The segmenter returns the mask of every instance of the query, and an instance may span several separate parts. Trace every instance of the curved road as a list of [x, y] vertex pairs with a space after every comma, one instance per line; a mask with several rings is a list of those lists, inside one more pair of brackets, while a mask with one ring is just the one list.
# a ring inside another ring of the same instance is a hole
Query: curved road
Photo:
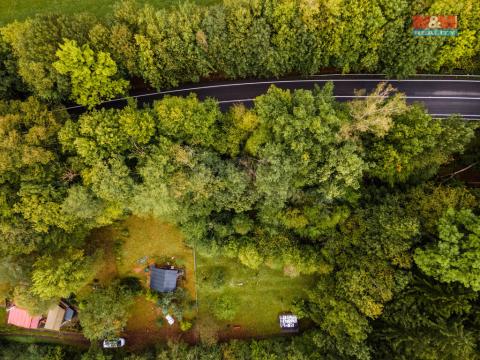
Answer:
[[[416, 102], [423, 102], [431, 115], [438, 118], [442, 118], [454, 114], [460, 114], [465, 120], [480, 120], [480, 76], [444, 76], [420, 75], [402, 80], [390, 80], [381, 75], [319, 75], [304, 78], [290, 78], [266, 80], [250, 80], [211, 82], [186, 85], [175, 89], [145, 94], [140, 94], [132, 96], [138, 100], [139, 104], [150, 103], [154, 100], [160, 99], [166, 95], [185, 96], [193, 92], [201, 99], [209, 97], [217, 99], [224, 110], [233, 103], [243, 103], [248, 106], [253, 105], [254, 98], [266, 92], [271, 85], [286, 89], [313, 89], [314, 85], [322, 86], [329, 81], [334, 82], [334, 95], [340, 102], [357, 98], [354, 90], [365, 89], [369, 92], [374, 89], [379, 82], [386, 81], [405, 94], [409, 103]], [[126, 99], [122, 98], [112, 100], [102, 103], [101, 107], [119, 107], [126, 104]], [[82, 107], [67, 108], [73, 112], [82, 111]]]

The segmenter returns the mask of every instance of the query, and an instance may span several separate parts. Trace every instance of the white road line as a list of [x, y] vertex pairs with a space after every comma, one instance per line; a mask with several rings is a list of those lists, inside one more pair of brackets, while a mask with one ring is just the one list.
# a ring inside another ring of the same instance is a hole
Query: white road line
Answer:
[[[439, 100], [443, 99], [448, 100], [480, 100], [480, 98], [468, 97], [446, 97], [424, 96], [407, 96], [404, 98], [409, 99], [430, 99]], [[379, 96], [357, 95], [347, 95], [343, 96], [339, 95], [335, 95], [332, 97], [337, 98], [346, 98], [350, 99], [359, 98], [371, 98], [369, 97], [383, 98], [383, 96]], [[218, 103], [231, 103], [238, 102], [253, 101], [256, 99], [249, 98], [247, 99], [242, 99], [226, 100], [218, 101]]]
[[197, 90], [219, 88], [239, 86], [258, 85], [298, 83], [306, 83], [329, 82], [329, 81], [336, 82], [471, 82], [480, 84], [480, 80], [455, 80], [449, 79], [445, 80], [425, 79], [426, 80], [418, 79], [393, 80], [383, 79], [334, 79], [330, 80], [306, 79], [301, 80], [284, 80], [262, 81], [255, 82], [233, 83], [224, 84], [208, 85], [186, 88], [168, 90], [138, 95], [110, 100], [103, 102], [104, 103], [112, 102], [121, 100], [125, 100], [129, 98], [137, 98], [158, 95], [163, 94], [167, 94], [190, 91]]
[[[471, 117], [480, 118], [480, 115], [471, 115], [473, 114], [468, 115], [464, 114], [460, 114], [461, 116], [466, 117]], [[429, 115], [436, 116], [451, 116], [452, 114], [431, 114]], [[454, 114], [456, 113], [452, 113]]]
[[[432, 96], [405, 96], [406, 99], [436, 99], [457, 100], [480, 100], [480, 97], [452, 97]], [[354, 95], [338, 96], [334, 95], [333, 97], [338, 98], [366, 98], [373, 97], [380, 98], [384, 96], [374, 96], [364, 95], [360, 96]]]
[[255, 101], [255, 99], [238, 99], [236, 100], [230, 100], [218, 101], [218, 103], [229, 103], [242, 102], [246, 102]]
[[[462, 75], [458, 74], [412, 74], [407, 76], [412, 77], [419, 77], [423, 76], [436, 77], [480, 77], [480, 75], [475, 74], [471, 74], [467, 75], [467, 74]], [[306, 76], [309, 77], [319, 77], [338, 76], [386, 76], [388, 75], [379, 73], [375, 74], [348, 74], [334, 73], [332, 74], [317, 74]]]
[[[480, 80], [466, 80], [462, 79], [458, 80], [450, 79], [403, 79], [398, 80], [384, 79], [328, 79], [324, 80], [312, 79], [305, 79], [301, 80], [283, 80], [261, 81], [253, 82], [233, 83], [198, 86], [194, 87], [177, 89], [168, 90], [126, 97], [119, 98], [105, 101], [99, 104], [100, 105], [134, 98], [136, 99], [144, 97], [166, 94], [173, 94], [198, 90], [219, 88], [254, 85], [269, 85], [278, 84], [301, 83], [320, 83], [332, 81], [333, 82], [387, 82], [391, 83], [412, 82], [457, 82], [461, 83], [465, 82], [480, 83]], [[84, 106], [74, 106], [66, 108], [66, 110], [81, 108]]]

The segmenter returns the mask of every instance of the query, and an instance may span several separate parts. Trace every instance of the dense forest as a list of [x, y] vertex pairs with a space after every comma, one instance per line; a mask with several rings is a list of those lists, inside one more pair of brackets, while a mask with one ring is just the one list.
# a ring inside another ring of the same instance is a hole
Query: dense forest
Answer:
[[[88, 242], [91, 231], [134, 215], [151, 216], [173, 223], [183, 232], [187, 244], [206, 256], [222, 255], [253, 269], [264, 267], [281, 270], [285, 276], [315, 275], [315, 286], [291, 305], [297, 315], [311, 323], [310, 329], [296, 337], [256, 341], [235, 341], [218, 344], [201, 337], [202, 344], [192, 347], [178, 343], [150, 350], [142, 355], [115, 355], [132, 359], [478, 359], [480, 271], [479, 191], [457, 177], [455, 171], [478, 163], [477, 124], [454, 117], [434, 120], [421, 104], [407, 105], [405, 97], [387, 84], [381, 84], [366, 98], [340, 103], [333, 96], [333, 84], [313, 90], [287, 91], [272, 87], [249, 108], [236, 104], [223, 113], [214, 99], [167, 97], [140, 108], [134, 100], [121, 110], [94, 107], [137, 86], [161, 89], [200, 79], [280, 76], [290, 74], [313, 74], [330, 67], [343, 72], [381, 72], [400, 77], [420, 71], [441, 72], [451, 71], [478, 72], [480, 68], [480, 2], [473, 0], [399, 1], [367, 0], [323, 1], [252, 0], [234, 1], [208, 8], [187, 4], [172, 10], [158, 10], [129, 1], [119, 3], [111, 19], [99, 20], [89, 14], [40, 16], [0, 28], [0, 295], [35, 314], [43, 313], [60, 297], [78, 297], [83, 334], [94, 341], [119, 333], [126, 322], [125, 311], [137, 289], [122, 278], [83, 297], [80, 290], [92, 281], [103, 253]], [[459, 13], [460, 33], [456, 38], [415, 38], [409, 33], [412, 13]], [[5, 344], [0, 349], [2, 359], [102, 359], [111, 357], [92, 351], [81, 355], [62, 348]], [[63, 106], [71, 101], [86, 107], [82, 115], [70, 115]]]

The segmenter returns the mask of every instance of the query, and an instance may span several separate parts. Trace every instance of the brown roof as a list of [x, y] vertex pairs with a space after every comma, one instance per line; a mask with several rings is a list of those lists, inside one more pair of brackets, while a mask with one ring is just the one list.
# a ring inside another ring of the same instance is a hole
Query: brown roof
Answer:
[[47, 329], [59, 331], [64, 318], [65, 313], [65, 309], [64, 309], [58, 305], [56, 305], [49, 309], [45, 326], [45, 329]]

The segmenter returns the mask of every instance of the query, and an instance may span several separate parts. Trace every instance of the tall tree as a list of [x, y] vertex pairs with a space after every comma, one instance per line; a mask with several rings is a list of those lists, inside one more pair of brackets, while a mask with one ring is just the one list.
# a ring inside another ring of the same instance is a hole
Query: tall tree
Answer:
[[51, 299], [57, 297], [68, 297], [92, 281], [97, 269], [94, 265], [96, 259], [98, 259], [100, 254], [89, 256], [85, 255], [83, 250], [69, 247], [57, 254], [39, 256], [33, 265], [32, 278], [32, 292], [43, 299]]
[[80, 305], [79, 317], [85, 337], [91, 340], [98, 340], [108, 338], [114, 336], [118, 336], [128, 321], [129, 308], [133, 303], [133, 296], [129, 291], [115, 283], [105, 288], [95, 289]]
[[474, 322], [477, 310], [475, 302], [478, 298], [478, 294], [457, 284], [446, 285], [437, 283], [431, 279], [415, 276], [411, 285], [387, 306], [381, 319], [374, 324], [374, 329], [370, 341], [374, 349], [374, 356], [383, 359], [420, 359], [424, 360], [437, 359], [474, 359], [478, 358], [476, 339], [479, 334]]
[[128, 86], [128, 81], [121, 79], [115, 79], [117, 72], [117, 67], [115, 62], [111, 59], [110, 54], [101, 51], [96, 54], [87, 43], [79, 47], [75, 40], [70, 40], [66, 39], [64, 43], [60, 45], [60, 49], [56, 53], [58, 60], [53, 63], [53, 67], [57, 70], [59, 74], [68, 76], [72, 85], [71, 94], [71, 99], [82, 105], [92, 108], [96, 105], [105, 100], [109, 100], [115, 96], [124, 94]]
[[371, 165], [368, 170], [368, 174], [391, 184], [399, 183], [414, 180], [428, 179], [436, 173], [439, 167], [449, 161], [453, 154], [462, 152], [473, 137], [475, 125], [468, 124], [460, 118], [454, 117], [442, 120], [435, 120], [419, 105], [413, 105], [404, 113], [394, 117], [392, 127], [383, 138], [367, 138], [364, 142], [369, 151], [367, 153], [367, 159]]
[[18, 61], [19, 74], [32, 92], [34, 94], [45, 100], [52, 101], [66, 100], [71, 92], [71, 84], [67, 77], [62, 75], [52, 66], [57, 60], [56, 53], [64, 38], [74, 40], [81, 44], [85, 44], [88, 40], [88, 33], [91, 27], [95, 24], [96, 20], [91, 14], [83, 13], [74, 15], [54, 14], [39, 15], [23, 22], [16, 22], [9, 24], [1, 30], [5, 40], [11, 46]]
[[428, 244], [423, 248], [416, 249], [414, 257], [416, 263], [422, 271], [428, 275], [433, 277], [440, 281], [448, 283], [453, 282], [458, 282], [476, 291], [480, 290], [480, 218], [474, 214], [471, 210], [462, 210], [456, 211], [450, 208], [443, 217], [439, 220], [438, 227], [438, 240]]

